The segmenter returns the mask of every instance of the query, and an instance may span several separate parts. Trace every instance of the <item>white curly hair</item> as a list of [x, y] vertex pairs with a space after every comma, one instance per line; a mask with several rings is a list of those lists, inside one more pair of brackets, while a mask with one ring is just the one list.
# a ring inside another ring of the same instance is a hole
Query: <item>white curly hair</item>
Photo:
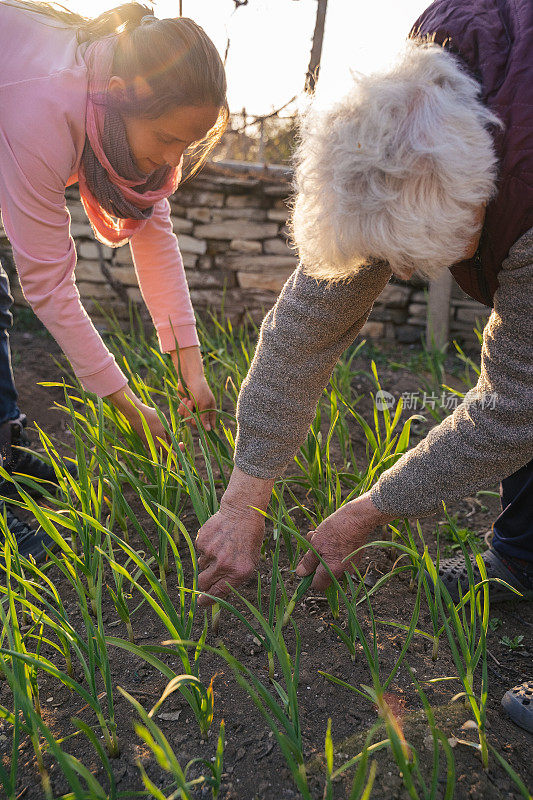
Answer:
[[425, 42], [410, 42], [396, 66], [389, 73], [354, 77], [354, 85], [346, 97], [325, 112], [312, 107], [302, 116], [295, 168], [295, 198], [292, 213], [292, 235], [306, 274], [335, 282], [352, 277], [362, 266], [377, 260], [388, 262], [395, 275], [408, 278], [413, 272], [432, 278], [442, 269], [461, 260], [479, 225], [479, 210], [494, 194], [497, 162], [490, 128], [502, 124], [479, 100], [480, 87], [461, 67], [457, 59], [438, 45]]

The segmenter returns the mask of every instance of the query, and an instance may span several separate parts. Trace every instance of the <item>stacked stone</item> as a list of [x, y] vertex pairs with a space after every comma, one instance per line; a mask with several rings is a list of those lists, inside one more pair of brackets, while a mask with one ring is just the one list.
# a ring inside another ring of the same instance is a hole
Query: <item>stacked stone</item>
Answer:
[[405, 342], [420, 341], [419, 333], [415, 330], [415, 338], [405, 337], [404, 332], [407, 318], [409, 301], [415, 289], [412, 285], [400, 284], [393, 279], [386, 286], [376, 301], [369, 319], [361, 330], [361, 335], [371, 339], [384, 339]]
[[[280, 167], [254, 168], [248, 165], [222, 166], [208, 165], [200, 175], [180, 186], [171, 200], [171, 217], [182, 255], [193, 304], [199, 313], [224, 309], [224, 313], [237, 325], [248, 316], [258, 322], [274, 302], [285, 281], [297, 264], [297, 258], [289, 246], [286, 224], [288, 213], [286, 201], [290, 193], [290, 171]], [[91, 315], [97, 314], [100, 307], [120, 317], [127, 317], [128, 301], [142, 302], [129, 247], [113, 250], [100, 245], [95, 241], [75, 187], [67, 191], [67, 204], [72, 217], [71, 229], [79, 255], [76, 273], [77, 282], [84, 304]]]
[[247, 316], [258, 322], [273, 304], [283, 285], [298, 263], [297, 258], [288, 241], [287, 217], [289, 213], [287, 204], [291, 191], [291, 172], [283, 167], [227, 163], [220, 165], [210, 165], [197, 178], [179, 188], [172, 205], [172, 218], [184, 260], [193, 305], [197, 309], [223, 310], [233, 322], [241, 323]]
[[[474, 330], [476, 326], [482, 331], [488, 319], [491, 309], [469, 297], [457, 284], [453, 281], [450, 308], [450, 338], [459, 340], [467, 347], [478, 345], [479, 342]], [[407, 326], [412, 330], [418, 329], [421, 333], [425, 330], [426, 322], [427, 300], [426, 293], [421, 289], [412, 294], [408, 308]]]
[[[224, 311], [234, 324], [241, 324], [248, 316], [258, 323], [273, 304], [284, 283], [297, 264], [297, 258], [288, 241], [287, 219], [292, 175], [286, 167], [257, 165], [239, 162], [218, 162], [206, 165], [200, 174], [182, 184], [171, 200], [172, 223], [180, 245], [194, 307], [199, 314]], [[113, 250], [96, 243], [79, 198], [77, 187], [70, 187], [66, 194], [78, 256], [76, 279], [83, 303], [93, 318], [97, 320], [100, 308], [120, 318], [127, 318], [129, 302], [142, 303], [129, 246]], [[426, 298], [423, 282], [400, 283], [393, 281], [382, 292], [362, 333], [367, 338], [386, 339], [403, 343], [419, 342], [426, 325]], [[477, 342], [472, 329], [477, 319], [484, 320], [488, 310], [468, 298], [458, 287], [454, 287], [451, 312], [451, 335], [472, 344]], [[18, 283], [13, 277], [12, 287], [16, 302], [24, 302]], [[0, 225], [0, 248], [10, 246]]]

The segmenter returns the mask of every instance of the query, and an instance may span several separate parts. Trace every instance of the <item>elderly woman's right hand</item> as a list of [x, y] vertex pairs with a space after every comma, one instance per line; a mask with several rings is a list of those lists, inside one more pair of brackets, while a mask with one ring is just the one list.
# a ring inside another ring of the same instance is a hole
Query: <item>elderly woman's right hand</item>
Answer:
[[[261, 547], [264, 536], [265, 522], [264, 516], [257, 509], [265, 510], [268, 505], [274, 480], [265, 480], [253, 478], [235, 467], [229, 485], [221, 501], [219, 511], [202, 526], [195, 541], [199, 566], [201, 570], [198, 580], [198, 586], [201, 591], [217, 597], [226, 597], [230, 592], [230, 586], [237, 588], [248, 580], [254, 573], [258, 565]], [[200, 597], [199, 604], [205, 606], [211, 604], [213, 600], [204, 595]]]

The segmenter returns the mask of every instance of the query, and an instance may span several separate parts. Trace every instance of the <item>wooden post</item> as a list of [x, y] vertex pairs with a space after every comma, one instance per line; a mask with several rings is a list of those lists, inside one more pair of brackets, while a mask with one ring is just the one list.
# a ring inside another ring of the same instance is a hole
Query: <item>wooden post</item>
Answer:
[[259, 135], [258, 157], [257, 158], [258, 162], [264, 162], [265, 146], [266, 142], [265, 129], [265, 120], [261, 118], [259, 125], [260, 128]]
[[328, 0], [318, 0], [317, 13], [313, 36], [310, 60], [305, 82], [305, 92], [312, 94], [315, 90], [320, 68], [327, 7]]
[[443, 269], [440, 275], [435, 279], [430, 282], [428, 296], [426, 330], [426, 347], [432, 347], [432, 338], [435, 345], [440, 348], [449, 342], [450, 322], [450, 307], [451, 291], [453, 278], [449, 269]]

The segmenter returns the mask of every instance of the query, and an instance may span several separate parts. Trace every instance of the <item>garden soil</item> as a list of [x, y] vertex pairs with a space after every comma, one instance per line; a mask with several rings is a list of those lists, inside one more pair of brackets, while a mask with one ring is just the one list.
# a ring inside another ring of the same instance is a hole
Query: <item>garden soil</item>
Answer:
[[[178, 692], [165, 701], [157, 720], [183, 766], [192, 758], [214, 756], [219, 723], [225, 719], [226, 741], [221, 798], [279, 800], [299, 796], [283, 757], [265, 721], [223, 661], [204, 653], [201, 658], [201, 677], [206, 684], [214, 674], [215, 713], [209, 738], [202, 742], [195, 718]], [[302, 641], [299, 699], [305, 753], [313, 797], [323, 797], [324, 740], [329, 717], [332, 723], [336, 767], [362, 750], [366, 731], [378, 720], [376, 709], [360, 696], [326, 680], [319, 671], [328, 672], [358, 687], [371, 681], [362, 652], [358, 651], [354, 661], [331, 627], [332, 615], [324, 598], [308, 594], [293, 613]], [[500, 705], [501, 696], [510, 687], [533, 676], [533, 605], [511, 601], [492, 610], [493, 626], [488, 639], [489, 667], [488, 740], [521, 776], [527, 786], [533, 786], [532, 737], [509, 721]], [[12, 334], [13, 360], [21, 406], [31, 424], [35, 423], [66, 446], [70, 440], [65, 416], [52, 406], [62, 398], [62, 391], [38, 386], [39, 381], [61, 380], [61, 370], [52, 360], [60, 355], [49, 337], [37, 330]], [[447, 737], [475, 742], [475, 731], [463, 727], [470, 715], [460, 700], [452, 702], [453, 695], [461, 689], [458, 681], [427, 683], [434, 678], [456, 674], [447, 643], [443, 637], [437, 662], [431, 660], [431, 642], [415, 635], [405, 658], [421, 683], [435, 712], [437, 724]], [[111, 762], [120, 793], [143, 790], [137, 763], [141, 761], [154, 783], [170, 794], [168, 778], [134, 733], [132, 707], [116, 692], [116, 708], [121, 754]], [[520, 796], [518, 790], [492, 757], [486, 773], [475, 750], [458, 743], [454, 748], [457, 776], [456, 795], [459, 800], [501, 800]], [[391, 685], [388, 701], [420, 759], [422, 774], [430, 776], [433, 757], [430, 732], [407, 669], [402, 667]], [[111, 669], [115, 684], [124, 688], [149, 710], [167, 685], [164, 677], [146, 663], [124, 651], [111, 647]], [[90, 710], [58, 683], [43, 674], [39, 681], [44, 720], [58, 739], [73, 732], [70, 719], [76, 716], [93, 725]], [[222, 614], [218, 635], [232, 653], [268, 685], [267, 659], [256, 640], [232, 617]], [[415, 599], [407, 579], [392, 578], [372, 599], [376, 619], [408, 622]], [[468, 498], [449, 509], [461, 525], [484, 535], [498, 511], [497, 497]], [[377, 772], [372, 798], [402, 798], [408, 796], [394, 762], [386, 749], [376, 754]], [[41, 800], [43, 794], [30, 742], [21, 741], [18, 799]], [[404, 642], [404, 632], [380, 624], [378, 645], [383, 677], [391, 670]], [[106, 778], [100, 760], [84, 736], [76, 736], [63, 742], [62, 747], [82, 761], [106, 787]], [[144, 605], [132, 621], [138, 644], [158, 644], [166, 638], [164, 629], [159, 630], [154, 616]], [[416, 378], [409, 370], [388, 369], [385, 357], [378, 366], [383, 388], [397, 392], [418, 390]], [[392, 567], [391, 550], [377, 547], [367, 551], [362, 563], [369, 586]], [[50, 572], [74, 622], [82, 622], [63, 576]], [[127, 637], [110, 601], [105, 601], [104, 618], [111, 636]], [[56, 798], [68, 790], [58, 767], [47, 759]], [[334, 786], [334, 798], [350, 797], [351, 771]], [[10, 753], [11, 737], [7, 723], [0, 723], [0, 754]], [[500, 641], [503, 633], [510, 637], [523, 635], [522, 645], [512, 652]], [[265, 594], [269, 589], [269, 558], [259, 565]], [[0, 681], [0, 703], [10, 706], [11, 698], [8, 683]], [[422, 522], [427, 543], [432, 541], [436, 518]], [[195, 517], [190, 513], [182, 519], [191, 534], [195, 533]], [[423, 610], [417, 627], [431, 630], [429, 615]], [[296, 581], [287, 568], [284, 573], [288, 591], [293, 592]], [[256, 601], [256, 583], [243, 590], [252, 603]], [[370, 383], [358, 377], [358, 392], [370, 391]], [[361, 621], [366, 632], [370, 630], [368, 616], [361, 605]], [[289, 627], [285, 629], [290, 652], [294, 652], [294, 638]], [[205, 786], [196, 790], [198, 799], [211, 796]], [[446, 772], [442, 768], [440, 782], [444, 793]], [[361, 358], [353, 366], [368, 369]], [[166, 660], [180, 673], [180, 663]], [[374, 740], [386, 738], [383, 728]]]

